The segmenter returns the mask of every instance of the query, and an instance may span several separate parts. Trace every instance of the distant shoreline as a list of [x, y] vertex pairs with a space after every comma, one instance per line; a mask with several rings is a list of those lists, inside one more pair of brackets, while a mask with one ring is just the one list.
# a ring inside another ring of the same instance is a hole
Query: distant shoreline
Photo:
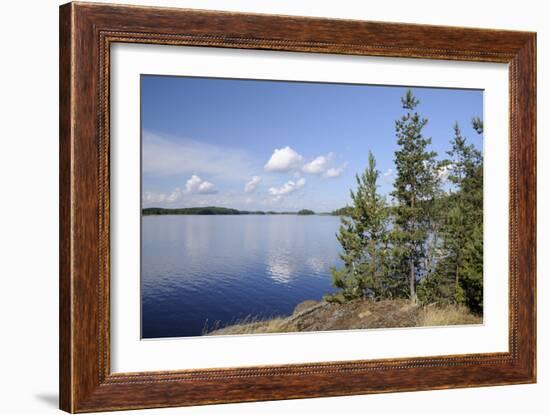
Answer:
[[236, 209], [213, 206], [209, 206], [205, 207], [175, 208], [162, 208], [154, 207], [142, 209], [142, 215], [146, 216], [159, 215], [294, 215], [307, 216], [311, 215], [334, 216], [339, 216], [341, 209], [331, 212], [320, 212], [318, 213], [308, 209], [304, 209], [294, 212], [259, 211], [245, 211]]

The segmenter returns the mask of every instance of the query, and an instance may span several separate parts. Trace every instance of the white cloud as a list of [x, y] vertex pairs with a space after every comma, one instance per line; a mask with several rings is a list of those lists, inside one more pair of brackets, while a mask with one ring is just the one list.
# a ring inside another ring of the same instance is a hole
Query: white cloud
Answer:
[[269, 193], [274, 196], [281, 196], [289, 194], [303, 187], [306, 182], [305, 178], [301, 178], [296, 181], [290, 180], [280, 187], [276, 188], [277, 187], [272, 187], [269, 189]]
[[196, 194], [212, 194], [216, 193], [213, 183], [203, 180], [197, 175], [192, 175], [190, 179], [186, 183], [186, 189], [187, 193]]
[[212, 183], [205, 181], [200, 184], [198, 191], [201, 194], [215, 193], [214, 185]]
[[327, 178], [335, 178], [340, 176], [343, 172], [346, 164], [340, 167], [330, 167], [331, 162], [334, 154], [331, 152], [326, 155], [322, 155], [317, 157], [302, 167], [302, 172], [310, 174], [315, 174]]
[[171, 192], [167, 193], [160, 193], [147, 191], [143, 193], [142, 199], [148, 206], [152, 206], [154, 204], [172, 204], [181, 200], [183, 193], [180, 188], [177, 188]]
[[343, 167], [338, 167], [340, 168], [330, 168], [322, 175], [325, 177], [330, 178], [334, 178], [338, 177], [343, 173], [344, 169]]
[[320, 174], [324, 173], [327, 169], [329, 163], [334, 153], [330, 153], [326, 156], [319, 156], [310, 162], [305, 164], [302, 168], [303, 172], [311, 174]]
[[169, 203], [173, 203], [179, 200], [181, 197], [182, 192], [181, 191], [179, 188], [177, 188], [169, 194], [167, 198], [167, 202]]
[[167, 195], [163, 193], [157, 193], [148, 191], [143, 193], [142, 198], [144, 202], [153, 203], [162, 203], [166, 201]]
[[[213, 194], [187, 193], [185, 186], [180, 189], [169, 190], [165, 192], [145, 189], [142, 195], [142, 206], [145, 208], [150, 207], [181, 208], [203, 206], [218, 206], [238, 209], [243, 210], [261, 210], [294, 211], [303, 208], [302, 204], [293, 202], [295, 199], [300, 200], [300, 194], [293, 197], [277, 195], [273, 195], [268, 192], [266, 194], [258, 192], [245, 193], [241, 191], [233, 192], [220, 192]], [[330, 210], [336, 207], [331, 206]]]
[[267, 171], [280, 172], [287, 172], [298, 168], [302, 161], [303, 157], [290, 147], [288, 146], [281, 149], [275, 149], [269, 160], [265, 165], [264, 168]]
[[245, 180], [252, 176], [257, 167], [257, 162], [244, 151], [223, 146], [219, 146], [184, 138], [156, 134], [151, 132], [145, 131], [143, 135], [142, 151], [143, 157], [143, 175], [157, 177], [194, 174], [207, 176], [211, 178], [229, 180]]
[[247, 193], [254, 191], [261, 181], [262, 180], [260, 176], [253, 176], [250, 181], [247, 182], [244, 188], [244, 191]]
[[[149, 206], [160, 205], [172, 205], [178, 202], [184, 201], [184, 199], [188, 199], [188, 195], [209, 195], [216, 194], [217, 192], [213, 183], [203, 180], [198, 175], [193, 175], [186, 181], [185, 191], [179, 188], [176, 188], [170, 192], [157, 192], [145, 191], [142, 196], [142, 199], [145, 205]], [[195, 201], [196, 204], [201, 204], [202, 200], [200, 201]]]

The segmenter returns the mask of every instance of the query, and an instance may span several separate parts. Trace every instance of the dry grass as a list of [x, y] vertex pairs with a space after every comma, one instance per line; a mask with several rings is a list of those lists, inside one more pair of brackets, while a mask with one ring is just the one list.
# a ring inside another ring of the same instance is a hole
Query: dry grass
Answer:
[[445, 306], [426, 306], [419, 309], [417, 320], [417, 326], [441, 326], [456, 325], [479, 324], [483, 322], [482, 317], [471, 314], [467, 308], [463, 306], [449, 305]]
[[249, 315], [250, 316], [245, 317], [226, 327], [220, 328], [215, 328], [208, 330], [204, 330], [203, 335], [225, 335], [248, 334], [257, 334], [278, 333], [292, 331], [297, 331], [289, 327], [290, 325], [286, 318], [278, 317], [270, 319], [261, 319], [257, 317]]
[[273, 333], [361, 329], [459, 325], [482, 324], [482, 317], [471, 314], [466, 307], [453, 305], [440, 305], [418, 306], [412, 304], [407, 300], [387, 300], [381, 301], [360, 300], [347, 303], [339, 304], [323, 302], [307, 301], [298, 305], [292, 315], [287, 317], [278, 316], [270, 319], [263, 319], [250, 315], [220, 329], [219, 322], [212, 327], [205, 327], [203, 334], [208, 335], [264, 334]]

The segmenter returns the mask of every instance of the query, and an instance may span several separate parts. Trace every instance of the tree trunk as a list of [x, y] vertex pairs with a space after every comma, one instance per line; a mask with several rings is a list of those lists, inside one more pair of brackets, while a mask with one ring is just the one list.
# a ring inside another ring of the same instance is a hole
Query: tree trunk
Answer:
[[[415, 287], [416, 283], [415, 271], [414, 258], [415, 248], [413, 244], [410, 254], [409, 262], [410, 268], [410, 275], [409, 279], [410, 279], [409, 283], [410, 287], [410, 300], [412, 304], [416, 304], [417, 301], [416, 296], [416, 291]], [[414, 211], [415, 205], [415, 188], [414, 184], [410, 187], [412, 188], [411, 201], [411, 206]], [[413, 235], [414, 235], [415, 226], [413, 220], [413, 227], [412, 225]]]
[[410, 275], [409, 279], [410, 289], [410, 299], [411, 303], [416, 304], [416, 293], [415, 286], [416, 282], [415, 271], [414, 260], [411, 252], [411, 258], [409, 259], [410, 269]]

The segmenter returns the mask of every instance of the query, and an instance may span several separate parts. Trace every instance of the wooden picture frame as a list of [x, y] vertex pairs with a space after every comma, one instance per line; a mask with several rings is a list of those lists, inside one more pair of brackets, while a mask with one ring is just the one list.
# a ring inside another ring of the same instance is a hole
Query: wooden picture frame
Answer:
[[[67, 412], [83, 412], [329, 396], [527, 383], [536, 382], [536, 33], [523, 32], [280, 16], [100, 4], [70, 3], [60, 7], [60, 405]], [[109, 175], [109, 92], [110, 46], [116, 42], [305, 52], [505, 63], [509, 65], [510, 144], [509, 295], [509, 352], [395, 359], [293, 364], [276, 366], [135, 373], [110, 373], [109, 272], [110, 268]]]

